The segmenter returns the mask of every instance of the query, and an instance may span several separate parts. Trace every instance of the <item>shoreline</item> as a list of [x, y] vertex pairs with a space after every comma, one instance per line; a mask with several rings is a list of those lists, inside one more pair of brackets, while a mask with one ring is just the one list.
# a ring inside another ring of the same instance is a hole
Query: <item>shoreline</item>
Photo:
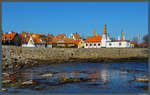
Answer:
[[[113, 59], [109, 58], [104, 58], [90, 59], [92, 58], [86, 59], [79, 59], [75, 58], [65, 59], [57, 59], [49, 60], [43, 59], [45, 60], [41, 59], [27, 59], [23, 60], [15, 59], [11, 58], [13, 59], [9, 60], [11, 63], [7, 64], [3, 65], [5, 64], [2, 64], [2, 70], [7, 71], [7, 70], [11, 70], [12, 69], [14, 71], [25, 69], [33, 66], [42, 65], [60, 64], [64, 64], [75, 63], [73, 64], [81, 63], [85, 64], [86, 63], [111, 63], [115, 62], [117, 63], [132, 62], [148, 62], [148, 58], [144, 58], [140, 57], [142, 58], [138, 57], [139, 58], [130, 57], [132, 58], [118, 58], [114, 59], [113, 57]], [[8, 62], [3, 60], [2, 63], [4, 62], [4, 63]]]
[[148, 61], [148, 48], [107, 48], [93, 48], [89, 49], [79, 48], [81, 49], [75, 48], [29, 48], [10, 46], [2, 46], [2, 70], [12, 69], [16, 70], [21, 68], [25, 68], [41, 64], [53, 64], [72, 63], [78, 63], [78, 62], [82, 63], [91, 62], [95, 63], [104, 62], [143, 62]]

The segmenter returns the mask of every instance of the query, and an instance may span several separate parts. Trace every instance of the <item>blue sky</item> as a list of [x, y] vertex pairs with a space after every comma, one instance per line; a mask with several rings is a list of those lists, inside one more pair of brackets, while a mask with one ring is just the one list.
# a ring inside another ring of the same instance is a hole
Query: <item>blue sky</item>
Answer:
[[3, 2], [2, 5], [2, 29], [4, 32], [8, 32], [12, 30], [19, 33], [22, 31], [28, 31], [34, 33], [41, 33], [46, 34], [50, 33], [54, 35], [61, 33], [66, 33], [68, 37], [71, 33], [77, 32], [81, 35], [88, 36], [92, 35], [92, 31], [93, 29], [94, 28], [98, 34], [102, 35], [103, 31], [103, 25], [106, 24], [107, 26], [107, 31], [111, 37], [113, 37], [117, 38], [118, 35], [121, 35], [121, 29], [124, 29], [125, 39], [131, 40], [134, 36], [138, 36], [139, 33], [142, 36], [148, 33], [148, 3], [146, 2]]

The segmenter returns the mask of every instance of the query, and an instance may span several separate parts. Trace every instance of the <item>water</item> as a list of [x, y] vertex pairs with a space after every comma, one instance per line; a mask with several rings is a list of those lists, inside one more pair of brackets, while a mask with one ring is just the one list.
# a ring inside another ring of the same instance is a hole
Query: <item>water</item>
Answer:
[[19, 85], [11, 87], [7, 87], [8, 91], [8, 92], [29, 93], [80, 93], [146, 93], [148, 92], [147, 88], [149, 83], [145, 82], [140, 82], [134, 81], [134, 76], [139, 76], [148, 75], [148, 62], [126, 62], [124, 63], [71, 63], [61, 64], [43, 65], [39, 65], [22, 71], [21, 75], [22, 76], [17, 78], [18, 80], [22, 80], [22, 82], [30, 80], [32, 80], [36, 82], [36, 84], [34, 85], [21, 86]]

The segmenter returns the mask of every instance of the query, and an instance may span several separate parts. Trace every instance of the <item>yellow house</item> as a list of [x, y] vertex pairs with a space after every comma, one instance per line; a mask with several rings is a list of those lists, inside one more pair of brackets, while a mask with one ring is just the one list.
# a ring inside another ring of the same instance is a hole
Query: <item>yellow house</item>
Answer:
[[75, 42], [74, 42], [78, 49], [79, 48], [84, 48], [84, 42], [81, 38], [81, 40], [75, 40]]

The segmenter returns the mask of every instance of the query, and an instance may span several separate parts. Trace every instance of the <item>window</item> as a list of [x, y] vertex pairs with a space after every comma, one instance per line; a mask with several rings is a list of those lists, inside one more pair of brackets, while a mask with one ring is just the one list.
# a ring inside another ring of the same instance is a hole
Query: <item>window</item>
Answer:
[[100, 43], [98, 43], [98, 46], [100, 46]]
[[58, 42], [64, 42], [64, 40], [58, 40]]
[[121, 43], [119, 43], [119, 46], [121, 46]]
[[110, 46], [113, 44], [109, 43], [109, 47]]
[[93, 45], [96, 46], [96, 44]]
[[89, 45], [92, 46], [92, 44]]

